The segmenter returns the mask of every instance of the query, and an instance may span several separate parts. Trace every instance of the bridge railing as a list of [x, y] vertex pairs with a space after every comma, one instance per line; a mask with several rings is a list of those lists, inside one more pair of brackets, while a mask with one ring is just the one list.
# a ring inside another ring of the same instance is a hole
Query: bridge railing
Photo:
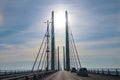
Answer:
[[92, 69], [88, 69], [88, 72], [94, 74], [98, 74], [107, 75], [120, 76], [120, 68], [96, 68]]
[[[0, 70], [0, 76], [12, 75], [19, 74], [30, 73], [32, 71], [30, 70]], [[34, 72], [36, 72], [35, 70]]]
[[0, 79], [5, 80], [19, 80], [17, 79], [24, 80], [32, 80], [30, 79], [35, 80], [39, 80], [40, 78], [44, 78], [46, 76], [55, 72], [57, 72], [57, 70], [52, 70], [50, 71], [45, 71], [37, 72], [39, 71], [35, 72], [31, 72], [27, 74], [23, 74], [15, 76], [7, 77], [2, 79], [2, 78]]

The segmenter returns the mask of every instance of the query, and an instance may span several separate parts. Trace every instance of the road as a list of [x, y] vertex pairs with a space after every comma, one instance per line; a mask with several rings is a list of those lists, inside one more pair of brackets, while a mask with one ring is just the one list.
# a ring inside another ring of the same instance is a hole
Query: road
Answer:
[[112, 76], [100, 75], [94, 74], [96, 75], [90, 74], [89, 73], [89, 77], [81, 77], [77, 75], [75, 74], [77, 73], [73, 73], [65, 71], [60, 71], [58, 72], [57, 72], [43, 79], [44, 80], [120, 80], [120, 77]]

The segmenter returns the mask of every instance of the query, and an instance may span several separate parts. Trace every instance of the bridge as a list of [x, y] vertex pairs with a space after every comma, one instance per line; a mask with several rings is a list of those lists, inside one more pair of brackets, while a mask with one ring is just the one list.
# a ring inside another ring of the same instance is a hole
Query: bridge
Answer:
[[69, 25], [68, 18], [68, 13], [69, 12], [65, 11], [65, 16], [66, 20], [65, 25], [66, 28], [65, 33], [66, 36], [65, 41], [65, 46], [63, 46], [63, 70], [62, 70], [60, 62], [59, 53], [60, 53], [59, 48], [60, 47], [55, 45], [55, 40], [54, 23], [54, 11], [52, 11], [51, 15], [51, 19], [46, 21], [47, 29], [45, 33], [41, 44], [38, 52], [36, 56], [35, 60], [31, 69], [32, 70], [22, 71], [5, 71], [1, 70], [0, 73], [0, 80], [120, 80], [120, 71], [119, 67], [118, 69], [111, 68], [113, 69], [87, 69], [88, 75], [89, 76], [85, 77], [77, 75], [77, 71], [72, 71], [73, 68], [77, 70], [78, 70], [83, 67], [80, 61], [79, 55], [72, 31]]

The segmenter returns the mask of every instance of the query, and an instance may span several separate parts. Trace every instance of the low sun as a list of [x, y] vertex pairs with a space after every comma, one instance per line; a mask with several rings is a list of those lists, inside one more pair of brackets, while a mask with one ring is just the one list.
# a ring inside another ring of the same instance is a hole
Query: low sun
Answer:
[[65, 12], [63, 11], [59, 11], [55, 13], [54, 22], [55, 20], [55, 25], [56, 29], [63, 29], [65, 26]]

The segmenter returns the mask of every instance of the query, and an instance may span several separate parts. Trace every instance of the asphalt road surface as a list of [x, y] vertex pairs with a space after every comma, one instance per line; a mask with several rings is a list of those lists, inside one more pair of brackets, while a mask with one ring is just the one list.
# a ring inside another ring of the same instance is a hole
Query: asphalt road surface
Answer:
[[41, 79], [44, 80], [120, 80], [120, 77], [112, 76], [100, 75], [94, 74], [96, 75], [92, 74], [89, 74], [89, 77], [81, 77], [79, 76], [75, 73], [73, 73], [65, 71], [60, 71], [58, 72], [57, 72], [51, 75], [46, 77], [47, 78]]

